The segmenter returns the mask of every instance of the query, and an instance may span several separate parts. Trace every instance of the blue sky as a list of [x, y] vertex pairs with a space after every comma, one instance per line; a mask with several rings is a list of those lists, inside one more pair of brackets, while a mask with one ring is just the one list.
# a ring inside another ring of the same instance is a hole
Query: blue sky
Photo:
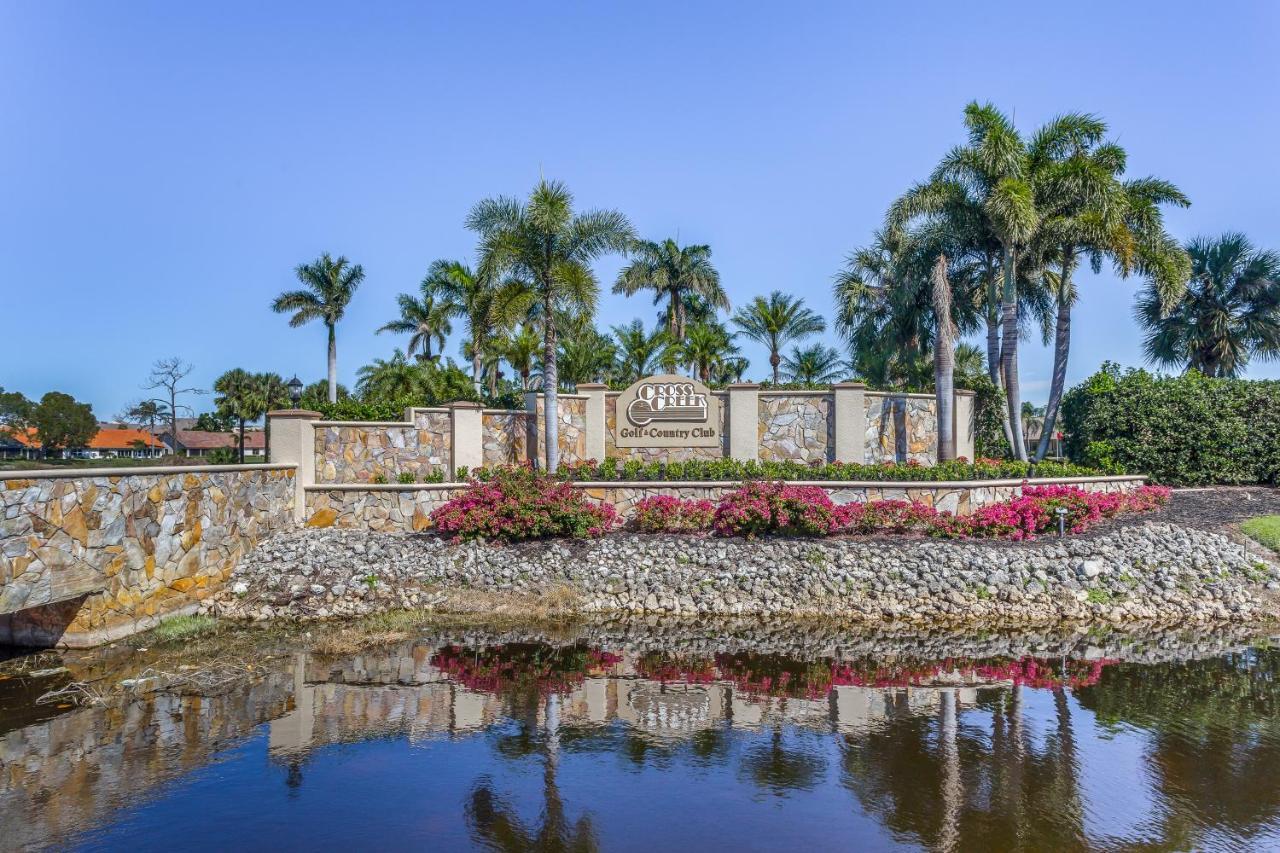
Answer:
[[[830, 281], [849, 251], [868, 240], [889, 202], [961, 138], [961, 108], [975, 97], [1011, 110], [1024, 131], [1067, 109], [1097, 112], [1129, 152], [1131, 175], [1155, 174], [1177, 182], [1194, 204], [1167, 217], [1178, 237], [1241, 229], [1261, 245], [1278, 248], [1280, 78], [1274, 60], [1280, 5], [1268, 3], [1077, 3], [1036, 11], [1036, 4], [672, 3], [81, 3], [0, 1], [0, 385], [35, 396], [54, 388], [91, 401], [101, 418], [120, 411], [157, 357], [179, 354], [195, 364], [200, 385], [232, 365], [318, 379], [324, 372], [324, 331], [318, 326], [295, 330], [266, 307], [276, 293], [293, 285], [292, 268], [328, 249], [364, 264], [368, 277], [338, 332], [341, 379], [404, 342], [372, 331], [393, 316], [395, 294], [413, 289], [435, 257], [470, 258], [475, 243], [461, 223], [472, 203], [490, 194], [526, 194], [541, 172], [568, 183], [582, 207], [618, 207], [647, 237], [709, 243], [733, 301], [779, 288], [830, 314]], [[1139, 334], [1129, 315], [1136, 283], [1084, 275], [1069, 380], [1078, 381], [1107, 359], [1140, 364]], [[606, 293], [621, 260], [601, 261], [601, 325], [655, 316], [649, 301]], [[1024, 347], [1023, 384], [1030, 399], [1045, 397], [1051, 357], [1036, 340]], [[1280, 365], [1254, 365], [1251, 377], [1280, 376]], [[748, 347], [757, 375], [767, 368], [759, 350]]]

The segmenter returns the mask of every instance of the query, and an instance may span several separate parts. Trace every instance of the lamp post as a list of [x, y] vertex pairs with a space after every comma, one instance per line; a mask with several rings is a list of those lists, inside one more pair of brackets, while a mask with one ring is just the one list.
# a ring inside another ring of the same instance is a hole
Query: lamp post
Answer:
[[295, 409], [299, 407], [303, 387], [303, 383], [299, 380], [295, 374], [287, 383], [292, 404]]

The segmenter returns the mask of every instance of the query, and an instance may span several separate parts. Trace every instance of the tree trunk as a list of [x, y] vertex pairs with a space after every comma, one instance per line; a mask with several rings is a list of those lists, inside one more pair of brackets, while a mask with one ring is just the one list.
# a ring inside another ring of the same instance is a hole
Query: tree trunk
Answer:
[[245, 420], [242, 416], [239, 420], [239, 448], [238, 457], [240, 464], [244, 464], [245, 460]]
[[336, 340], [336, 330], [334, 324], [328, 324], [328, 400], [332, 404], [337, 403], [337, 363]]
[[674, 341], [679, 342], [682, 338], [682, 333], [679, 327], [680, 305], [680, 297], [678, 289], [671, 291], [669, 309], [669, 331]]
[[[987, 269], [987, 305], [986, 309], [987, 339], [987, 363], [989, 377], [998, 390], [1003, 390], [1003, 383], [1000, 371], [1000, 337], [1001, 305], [1000, 294], [994, 269], [989, 265]], [[1012, 450], [1013, 438], [1007, 409], [1002, 409], [1001, 415], [1002, 429], [1007, 446]]]
[[473, 340], [472, 344], [473, 354], [472, 362], [473, 380], [474, 389], [478, 399], [481, 393], [482, 383], [482, 372], [481, 359], [478, 348]]
[[1021, 402], [1017, 360], [1018, 335], [1017, 299], [1015, 257], [1013, 248], [1005, 248], [1003, 265], [1004, 283], [1002, 298], [1002, 310], [1003, 316], [1001, 350], [1001, 365], [1007, 402], [1006, 406], [1012, 440], [1014, 458], [1025, 462], [1028, 458], [1020, 417]]
[[770, 359], [770, 363], [772, 367], [773, 382], [775, 386], [780, 385], [780, 370], [779, 368], [781, 359], [777, 351], [775, 350], [771, 352]]
[[955, 332], [951, 315], [951, 293], [947, 270], [947, 257], [939, 254], [932, 272], [932, 296], [936, 330], [934, 346], [934, 370], [937, 424], [937, 458], [939, 462], [953, 460], [956, 454], [954, 420], [954, 340]]
[[1043, 460], [1047, 454], [1051, 438], [1056, 425], [1056, 420], [1064, 391], [1070, 344], [1070, 328], [1072, 304], [1070, 282], [1072, 254], [1069, 250], [1064, 259], [1058, 297], [1053, 368], [1050, 392], [1038, 447], [1034, 458], [1037, 463]]
[[546, 471], [552, 475], [557, 471], [559, 458], [558, 439], [558, 400], [557, 341], [553, 305], [547, 304], [545, 314], [544, 369], [544, 401], [545, 449]]

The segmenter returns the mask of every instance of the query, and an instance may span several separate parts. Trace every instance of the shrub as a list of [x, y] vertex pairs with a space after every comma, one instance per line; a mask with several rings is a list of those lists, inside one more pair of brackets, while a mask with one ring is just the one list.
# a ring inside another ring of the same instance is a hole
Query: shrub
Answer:
[[543, 476], [527, 467], [513, 467], [496, 470], [487, 482], [473, 481], [465, 491], [431, 513], [431, 520], [440, 533], [459, 539], [493, 539], [508, 541], [567, 536], [578, 537], [599, 536], [616, 524], [616, 513], [612, 506], [588, 500], [582, 492], [566, 483]]
[[933, 508], [923, 503], [914, 501], [886, 500], [847, 504], [839, 508], [842, 532], [857, 534], [931, 532], [940, 514]]
[[1231, 379], [1209, 379], [1195, 372], [1173, 377], [1157, 377], [1143, 370], [1121, 371], [1117, 365], [1107, 362], [1098, 373], [1069, 391], [1064, 400], [1063, 415], [1069, 456], [1085, 464], [1105, 468], [1118, 467], [1147, 474], [1156, 482], [1174, 485], [1199, 485], [1221, 483], [1275, 483], [1280, 481], [1280, 382]]
[[230, 465], [239, 464], [239, 454], [237, 449], [232, 447], [216, 447], [208, 452], [203, 459], [207, 464], [214, 465]]
[[415, 483], [415, 476], [413, 472], [405, 471], [397, 473], [397, 482], [401, 484], [411, 484]]
[[797, 536], [823, 536], [834, 532], [842, 525], [839, 511], [823, 488], [809, 486], [796, 486], [774, 481], [750, 481], [722, 498], [715, 511], [712, 528], [720, 535], [753, 537], [766, 534]]
[[1169, 489], [1157, 486], [1144, 486], [1131, 493], [1110, 493], [1088, 492], [1075, 487], [1061, 486], [1035, 487], [1027, 486], [1018, 498], [984, 507], [967, 516], [940, 515], [934, 531], [936, 535], [954, 538], [980, 537], [1019, 540], [1034, 539], [1037, 535], [1056, 530], [1058, 523], [1056, 509], [1066, 509], [1065, 528], [1073, 533], [1079, 533], [1101, 520], [1113, 517], [1123, 512], [1147, 512], [1167, 503], [1170, 496]]
[[656, 533], [704, 532], [711, 526], [715, 511], [715, 505], [706, 500], [683, 499], [671, 496], [659, 495], [641, 499], [635, 506], [635, 525], [641, 532]]

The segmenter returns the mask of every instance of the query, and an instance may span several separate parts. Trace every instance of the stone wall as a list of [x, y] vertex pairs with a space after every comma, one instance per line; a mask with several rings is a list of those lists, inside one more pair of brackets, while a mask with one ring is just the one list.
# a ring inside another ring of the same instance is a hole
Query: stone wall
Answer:
[[[425, 486], [326, 489], [322, 486], [307, 490], [307, 526], [392, 532], [429, 531], [431, 511], [462, 490], [455, 485]], [[914, 500], [955, 514], [967, 514], [985, 505], [1011, 499], [1021, 493], [1021, 481], [1005, 480], [969, 483], [846, 483], [830, 482], [808, 483], [825, 489], [837, 504], [878, 500]], [[632, 517], [635, 503], [646, 496], [667, 495], [715, 502], [740, 485], [735, 482], [681, 483], [579, 483], [574, 486], [585, 490], [591, 499], [611, 503], [624, 519]], [[1102, 477], [1037, 481], [1037, 485], [1072, 484], [1091, 492], [1130, 491], [1142, 485], [1141, 477]]]
[[759, 418], [759, 458], [764, 461], [793, 461], [811, 463], [824, 463], [833, 461], [834, 435], [834, 421], [831, 416], [832, 398], [831, 394], [771, 394], [762, 393], [758, 400]]
[[418, 482], [428, 475], [449, 473], [451, 446], [451, 413], [442, 409], [414, 409], [412, 423], [351, 423], [318, 421], [315, 426], [316, 478], [321, 483], [369, 483], [382, 478], [393, 483], [401, 473], [411, 473]]
[[618, 448], [615, 443], [617, 424], [617, 406], [618, 394], [611, 392], [605, 397], [605, 438], [606, 458], [617, 458], [623, 460], [637, 459], [644, 462], [661, 461], [680, 461], [720, 459], [728, 455], [728, 431], [726, 427], [727, 407], [726, 395], [722, 392], [713, 392], [720, 400], [718, 429], [722, 444], [718, 447], [665, 448]]
[[[581, 397], [562, 395], [558, 398], [559, 425], [558, 442], [560, 463], [567, 464], [586, 461], [588, 457], [586, 449], [586, 400]], [[545, 400], [540, 394], [536, 401], [537, 433], [537, 458], [545, 461], [546, 437], [544, 422], [545, 414]]]
[[937, 461], [937, 445], [936, 402], [934, 398], [921, 395], [887, 395], [868, 392], [866, 396], [867, 409], [865, 450], [867, 463], [916, 461], [929, 466]]
[[483, 457], [485, 466], [510, 465], [522, 463], [528, 459], [528, 444], [529, 416], [523, 412], [494, 411], [482, 412], [483, 446]]
[[0, 476], [0, 643], [45, 644], [59, 639], [68, 644], [89, 644], [140, 630], [166, 615], [197, 603], [231, 574], [237, 560], [271, 532], [293, 525], [294, 469], [288, 466], [235, 468], [166, 469], [116, 475], [42, 476], [45, 472]]

